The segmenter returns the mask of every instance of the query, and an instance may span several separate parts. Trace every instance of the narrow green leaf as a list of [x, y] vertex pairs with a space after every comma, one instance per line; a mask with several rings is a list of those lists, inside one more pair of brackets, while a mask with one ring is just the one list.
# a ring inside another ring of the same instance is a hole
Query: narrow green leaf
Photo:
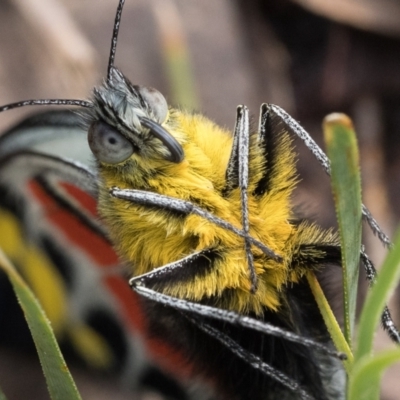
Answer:
[[395, 244], [386, 258], [380, 271], [376, 282], [368, 293], [360, 318], [358, 329], [358, 333], [357, 348], [355, 354], [356, 358], [359, 359], [372, 353], [373, 338], [377, 328], [385, 305], [388, 301], [399, 281], [400, 277], [400, 231], [396, 236]]
[[[61, 353], [50, 325], [50, 323], [40, 305], [32, 292], [12, 265], [0, 248], [0, 267], [7, 275], [12, 285], [25, 316], [37, 350], [49, 391], [52, 400], [79, 400], [81, 399], [71, 375]], [[22, 382], [24, 377], [21, 377]]]
[[385, 369], [396, 362], [400, 362], [400, 349], [396, 349], [394, 350], [390, 350], [384, 351], [372, 358], [368, 355], [359, 360], [354, 367], [350, 376], [348, 388], [348, 400], [379, 400], [380, 382]]
[[321, 288], [317, 279], [313, 273], [307, 275], [308, 282], [312, 291], [314, 297], [316, 301], [329, 333], [337, 350], [345, 354], [348, 359], [343, 361], [347, 374], [351, 369], [353, 359], [353, 355], [349, 346], [345, 339], [338, 323], [324, 294]]
[[355, 133], [350, 118], [343, 114], [334, 113], [327, 116], [324, 121], [324, 134], [327, 151], [331, 164], [331, 181], [340, 233], [342, 254], [344, 297], [344, 330], [346, 339], [351, 347], [355, 323], [357, 292], [361, 238], [361, 182], [359, 170], [359, 156]]

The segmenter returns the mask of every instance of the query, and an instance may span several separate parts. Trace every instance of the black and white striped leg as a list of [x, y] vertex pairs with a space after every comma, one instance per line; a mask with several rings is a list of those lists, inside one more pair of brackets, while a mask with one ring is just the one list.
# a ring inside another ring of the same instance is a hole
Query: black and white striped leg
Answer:
[[[290, 132], [294, 133], [298, 137], [304, 142], [306, 146], [314, 155], [329, 176], [330, 174], [330, 164], [329, 160], [325, 154], [307, 132], [301, 126], [301, 125], [282, 109], [275, 105], [266, 105], [270, 112], [281, 118]], [[363, 217], [367, 222], [374, 234], [377, 235], [382, 244], [389, 249], [392, 245], [390, 240], [382, 230], [365, 205], [363, 203], [362, 208]], [[386, 330], [389, 336], [395, 343], [400, 344], [400, 335], [398, 330], [395, 326], [387, 306], [386, 306], [381, 318], [384, 329]], [[360, 252], [360, 256], [367, 274], [367, 278], [372, 286], [376, 277], [376, 271], [372, 263], [369, 259], [365, 252], [361, 248]]]
[[249, 239], [249, 224], [248, 201], [249, 160], [250, 133], [249, 116], [249, 112], [246, 106], [239, 106], [237, 112], [237, 127], [236, 131], [238, 135], [238, 182], [240, 191], [241, 199], [242, 224], [245, 235], [244, 239], [245, 241], [245, 251], [249, 268], [250, 278], [252, 285], [251, 289], [254, 294], [257, 288], [257, 276], [255, 271], [253, 255], [251, 248], [251, 243]]
[[219, 255], [217, 251], [213, 249], [206, 249], [192, 254], [177, 261], [168, 264], [136, 277], [131, 278], [130, 283], [132, 287], [140, 285], [142, 286], [154, 288], [156, 286], [158, 290], [162, 290], [172, 284], [183, 284], [193, 280], [197, 277], [204, 276], [214, 268], [214, 264]]
[[265, 362], [259, 357], [245, 349], [226, 334], [195, 317], [189, 317], [185, 315], [185, 317], [201, 330], [220, 342], [234, 354], [248, 364], [253, 368], [258, 370], [275, 381], [278, 382], [291, 391], [297, 394], [298, 398], [304, 400], [313, 400], [314, 398], [298, 384], [299, 383], [288, 376]]
[[[400, 344], [400, 332], [396, 327], [393, 321], [389, 310], [386, 305], [381, 316], [381, 322], [384, 329], [388, 334], [389, 336], [395, 343]], [[366, 271], [368, 280], [372, 287], [376, 279], [377, 273], [375, 268], [372, 262], [367, 255], [362, 249], [361, 254], [361, 260], [365, 267]]]
[[[259, 320], [230, 311], [197, 303], [163, 294], [156, 291], [144, 285], [146, 279], [146, 275], [141, 275], [130, 279], [131, 288], [140, 295], [148, 299], [180, 311], [225, 322], [274, 336], [318, 350], [333, 357], [341, 359], [345, 359], [345, 355], [322, 344], [313, 340]], [[170, 264], [157, 270], [159, 274], [163, 268], [172, 269]], [[150, 283], [149, 279], [146, 283]]]
[[176, 211], [186, 215], [193, 214], [198, 215], [219, 226], [234, 233], [242, 238], [246, 238], [253, 245], [259, 248], [268, 256], [277, 261], [281, 261], [281, 257], [275, 253], [261, 242], [248, 235], [242, 230], [235, 227], [229, 223], [217, 217], [211, 213], [201, 208], [190, 202], [176, 198], [155, 193], [138, 190], [128, 189], [120, 189], [115, 187], [110, 190], [110, 194], [114, 197], [123, 200], [129, 201], [138, 204], [152, 206], [156, 206], [162, 209]]
[[[329, 176], [331, 174], [330, 163], [328, 158], [322, 150], [300, 124], [281, 108], [275, 105], [270, 104], [266, 105], [274, 114], [280, 117], [287, 127], [289, 131], [293, 133], [303, 141], [306, 146], [312, 153]], [[376, 234], [382, 243], [387, 247], [391, 246], [390, 240], [382, 230], [365, 205], [362, 205], [362, 210], [363, 218], [366, 220], [374, 234]]]

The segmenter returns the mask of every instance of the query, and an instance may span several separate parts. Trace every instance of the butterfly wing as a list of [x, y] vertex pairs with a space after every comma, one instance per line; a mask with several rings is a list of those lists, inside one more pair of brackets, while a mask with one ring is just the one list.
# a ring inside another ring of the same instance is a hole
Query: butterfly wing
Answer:
[[51, 111], [32, 116], [4, 134], [0, 139], [0, 245], [18, 268], [35, 292], [46, 312], [59, 339], [68, 343], [75, 353], [89, 365], [98, 369], [117, 372], [125, 384], [136, 390], [144, 385], [158, 386], [161, 392], [168, 392], [176, 398], [187, 398], [184, 390], [167, 374], [160, 371], [160, 367], [181, 376], [187, 375], [188, 369], [182, 357], [174, 353], [161, 341], [147, 337], [146, 322], [138, 296], [131, 291], [126, 280], [127, 274], [111, 246], [106, 232], [97, 216], [96, 202], [97, 196], [97, 175], [91, 165], [91, 155], [80, 116], [69, 111]]

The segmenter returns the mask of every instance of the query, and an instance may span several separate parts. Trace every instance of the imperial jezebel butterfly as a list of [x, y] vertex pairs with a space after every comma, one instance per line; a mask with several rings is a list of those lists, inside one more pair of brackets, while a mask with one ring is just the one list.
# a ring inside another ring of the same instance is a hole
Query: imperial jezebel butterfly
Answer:
[[[278, 106], [263, 103], [257, 128], [251, 127], [248, 107], [238, 106], [234, 135], [202, 116], [169, 107], [162, 94], [152, 88], [132, 84], [114, 65], [118, 32], [124, 0], [118, 6], [106, 79], [104, 84], [94, 89], [90, 100], [30, 100], [3, 106], [0, 111], [28, 105], [72, 105], [81, 107], [80, 117], [67, 113], [50, 113], [30, 119], [0, 140], [0, 178], [7, 200], [3, 220], [8, 222], [7, 230], [19, 238], [23, 237], [13, 219], [13, 214], [19, 214], [15, 198], [29, 199], [32, 195], [40, 202], [55, 203], [61, 214], [66, 211], [86, 229], [87, 238], [76, 229], [70, 240], [84, 249], [82, 257], [107, 257], [107, 266], [117, 270], [119, 263], [113, 253], [102, 255], [104, 249], [108, 253], [110, 240], [120, 259], [133, 276], [130, 282], [133, 290], [140, 295], [140, 310], [134, 308], [134, 297], [124, 303], [126, 314], [144, 313], [148, 324], [144, 334], [165, 344], [190, 361], [192, 373], [203, 377], [212, 385], [217, 399], [338, 399], [344, 395], [344, 377], [338, 355], [331, 347], [330, 339], [306, 280], [307, 274], [340, 265], [340, 248], [337, 235], [297, 216], [292, 209], [290, 198], [298, 180], [295, 169], [295, 156], [291, 135], [300, 137], [326, 170], [330, 168], [326, 157], [300, 125]], [[67, 159], [63, 148], [56, 152], [57, 132], [67, 128], [70, 138], [83, 133], [77, 127], [77, 119], [86, 127], [89, 146], [94, 156], [94, 167], [88, 167], [74, 154]], [[78, 326], [72, 329], [70, 334], [77, 347], [96, 344], [103, 349], [104, 359], [108, 356], [93, 326]], [[7, 251], [18, 264], [24, 265], [27, 243], [14, 239], [8, 243], [4, 240]], [[49, 256], [58, 250], [51, 240], [56, 233], [43, 228], [36, 240]], [[101, 291], [101, 274], [89, 278], [91, 290], [107, 304], [112, 304]], [[399, 336], [386, 309], [382, 319], [391, 336], [398, 342]], [[34, 252], [37, 268], [47, 269], [41, 253]], [[33, 204], [22, 206], [30, 221], [34, 220]], [[40, 286], [44, 281], [34, 275], [31, 282], [38, 288], [38, 297], [43, 296]], [[60, 268], [59, 277], [50, 277], [48, 282], [69, 281]], [[116, 298], [128, 289], [119, 280], [115, 292]], [[65, 300], [61, 297], [54, 315], [59, 316]], [[79, 298], [79, 291], [89, 290], [78, 286], [71, 299]], [[97, 199], [99, 220], [90, 201]], [[373, 276], [374, 269], [366, 257], [364, 262]], [[86, 356], [96, 358], [96, 345]], [[39, 222], [25, 225], [34, 232]], [[106, 286], [114, 278], [105, 273]], [[374, 222], [365, 208], [365, 215], [370, 224]], [[70, 268], [80, 274], [79, 264]], [[50, 140], [54, 141], [49, 151], [45, 149]], [[122, 351], [122, 357], [129, 352], [127, 345]]]

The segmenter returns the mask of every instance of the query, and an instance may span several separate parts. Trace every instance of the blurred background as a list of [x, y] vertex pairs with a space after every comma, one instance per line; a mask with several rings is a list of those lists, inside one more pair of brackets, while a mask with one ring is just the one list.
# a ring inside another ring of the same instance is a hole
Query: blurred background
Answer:
[[[364, 201], [386, 232], [392, 237], [400, 215], [400, 0], [282, 0], [202, 0], [198, 2], [181, 0], [126, 0], [115, 64], [132, 82], [155, 87], [165, 95], [169, 103], [198, 111], [231, 130], [234, 125], [235, 111], [237, 104], [246, 104], [252, 112], [256, 123], [260, 104], [266, 102], [278, 104], [298, 120], [322, 146], [321, 123], [324, 116], [331, 112], [346, 112], [353, 118], [358, 136], [361, 153]], [[79, 0], [0, 0], [0, 104], [31, 98], [88, 98], [94, 85], [101, 83], [106, 72], [116, 1]], [[303, 144], [296, 142], [299, 154], [299, 171], [302, 181], [294, 200], [308, 214], [314, 217], [324, 226], [336, 225], [328, 179]], [[381, 399], [391, 400], [398, 398], [396, 377], [400, 370], [393, 367], [386, 375]], [[378, 266], [386, 252], [368, 231], [364, 238], [369, 254]], [[0, 127], [2, 131], [35, 110], [31, 108], [2, 113]], [[9, 372], [10, 380], [20, 364], [3, 348], [0, 364], [0, 375]], [[110, 398], [103, 387], [94, 397], [83, 392], [83, 398]], [[393, 302], [394, 315], [398, 321], [398, 296]], [[386, 338], [379, 333], [378, 348], [385, 346]]]

